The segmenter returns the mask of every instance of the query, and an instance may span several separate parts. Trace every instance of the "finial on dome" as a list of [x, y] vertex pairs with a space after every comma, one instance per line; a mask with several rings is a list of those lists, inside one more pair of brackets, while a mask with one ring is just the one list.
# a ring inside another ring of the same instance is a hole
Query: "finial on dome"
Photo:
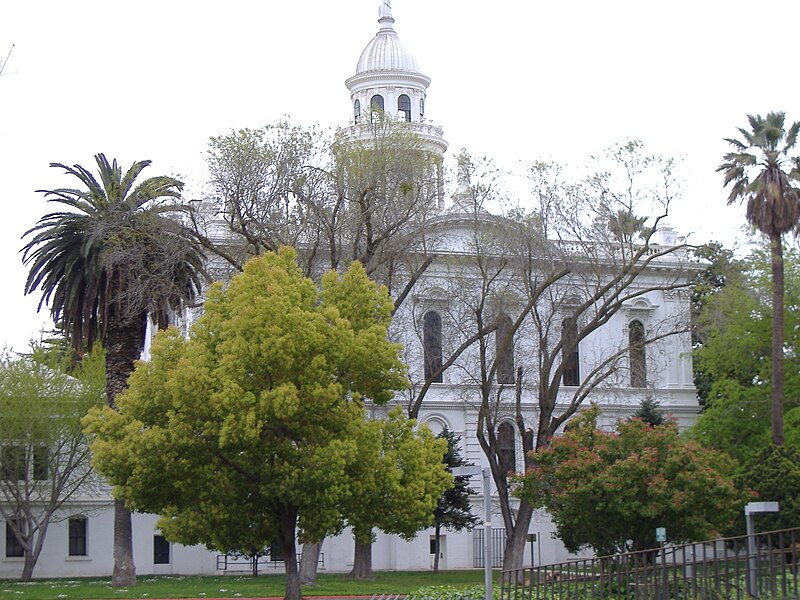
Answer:
[[379, 23], [385, 28], [392, 28], [392, 25], [394, 22], [391, 11], [391, 0], [381, 0], [381, 3], [379, 7]]

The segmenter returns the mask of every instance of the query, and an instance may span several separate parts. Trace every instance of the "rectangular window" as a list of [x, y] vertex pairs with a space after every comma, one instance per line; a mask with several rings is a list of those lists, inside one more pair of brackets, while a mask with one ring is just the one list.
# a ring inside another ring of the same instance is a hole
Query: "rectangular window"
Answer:
[[154, 564], [170, 564], [170, 543], [161, 535], [154, 535], [153, 541], [154, 545], [153, 560]]
[[69, 556], [87, 556], [87, 518], [83, 517], [75, 517], [69, 519]]
[[49, 452], [47, 446], [33, 446], [33, 481], [44, 481], [49, 479], [50, 466], [49, 457]]
[[6, 522], [6, 557], [24, 557], [24, 550], [21, 543], [18, 540], [10, 523]]
[[5, 445], [0, 448], [0, 479], [7, 481], [21, 481], [25, 480], [26, 470], [25, 447], [16, 445]]

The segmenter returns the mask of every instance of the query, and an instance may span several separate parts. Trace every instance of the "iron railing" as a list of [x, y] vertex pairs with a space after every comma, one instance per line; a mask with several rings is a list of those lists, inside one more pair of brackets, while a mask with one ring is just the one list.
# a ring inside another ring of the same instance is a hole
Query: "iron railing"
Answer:
[[800, 528], [744, 536], [661, 548], [507, 571], [502, 572], [501, 600], [587, 600], [597, 598], [612, 600], [717, 600], [759, 598], [784, 599], [800, 599]]
[[[501, 568], [503, 564], [506, 540], [506, 533], [504, 528], [491, 528], [492, 555], [492, 568]], [[473, 568], [484, 568], [484, 530], [476, 527], [473, 531]]]

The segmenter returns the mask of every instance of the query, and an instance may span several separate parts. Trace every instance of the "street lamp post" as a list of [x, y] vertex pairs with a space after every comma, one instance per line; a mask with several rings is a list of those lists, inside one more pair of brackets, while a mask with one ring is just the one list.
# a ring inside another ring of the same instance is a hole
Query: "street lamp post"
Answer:
[[747, 579], [747, 587], [749, 595], [754, 598], [757, 596], [757, 567], [755, 531], [754, 515], [758, 513], [773, 512], [779, 512], [779, 502], [751, 502], [745, 505], [744, 511], [746, 519], [747, 547], [748, 560]]

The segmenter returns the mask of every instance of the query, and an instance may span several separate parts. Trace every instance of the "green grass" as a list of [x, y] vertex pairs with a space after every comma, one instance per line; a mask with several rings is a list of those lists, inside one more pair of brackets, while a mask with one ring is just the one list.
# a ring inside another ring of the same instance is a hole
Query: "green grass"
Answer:
[[[284, 579], [282, 575], [269, 574], [256, 577], [238, 575], [214, 576], [140, 576], [137, 585], [129, 589], [111, 587], [110, 578], [62, 579], [36, 580], [30, 583], [22, 583], [10, 580], [0, 580], [0, 600], [74, 600], [182, 598], [231, 598], [282, 597], [284, 593]], [[355, 581], [347, 579], [346, 574], [320, 574], [316, 585], [303, 587], [304, 596], [371, 596], [375, 594], [406, 594], [420, 587], [438, 585], [466, 586], [483, 583], [483, 570], [458, 570], [454, 571], [442, 571], [435, 575], [431, 572], [376, 572], [374, 579], [367, 581]]]

